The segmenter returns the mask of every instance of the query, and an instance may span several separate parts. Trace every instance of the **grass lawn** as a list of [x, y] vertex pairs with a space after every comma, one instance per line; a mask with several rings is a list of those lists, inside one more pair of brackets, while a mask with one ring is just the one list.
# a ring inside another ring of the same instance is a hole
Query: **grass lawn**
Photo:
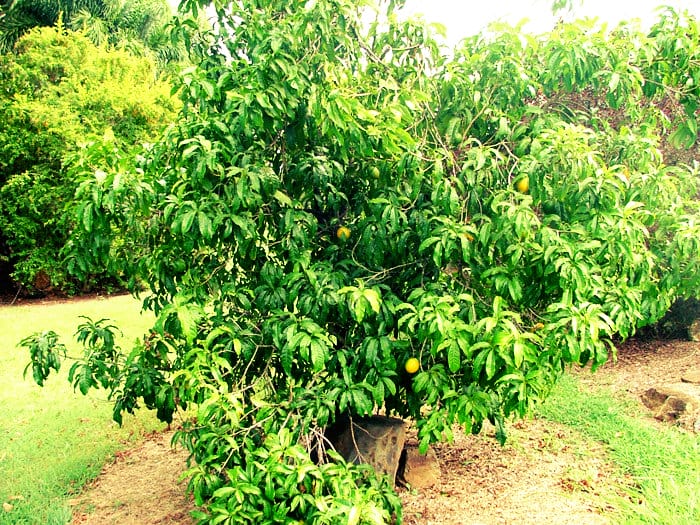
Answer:
[[84, 314], [94, 320], [109, 318], [124, 332], [118, 344], [124, 349], [150, 326], [152, 319], [148, 314], [140, 315], [140, 303], [128, 295], [107, 298], [0, 307], [0, 454], [0, 524], [66, 524], [70, 519], [69, 499], [87, 481], [95, 477], [111, 454], [138, 439], [144, 434], [163, 427], [150, 412], [145, 411], [134, 417], [126, 417], [122, 429], [111, 421], [112, 408], [104, 392], [91, 392], [87, 397], [74, 392], [66, 377], [70, 362], [65, 363], [58, 375], [50, 376], [43, 389], [33, 382], [30, 370], [25, 380], [22, 376], [28, 360], [28, 350], [16, 346], [20, 340], [36, 331], [51, 330], [57, 332], [71, 354], [80, 351], [73, 335]]
[[603, 387], [591, 389], [582, 386], [575, 377], [565, 376], [560, 381], [553, 394], [539, 409], [542, 416], [577, 430], [583, 437], [603, 444], [609, 457], [629, 481], [628, 496], [615, 502], [621, 512], [614, 523], [661, 525], [696, 525], [700, 523], [700, 439], [697, 435], [670, 426], [666, 427], [654, 424], [648, 417], [640, 417], [641, 409], [637, 403]]

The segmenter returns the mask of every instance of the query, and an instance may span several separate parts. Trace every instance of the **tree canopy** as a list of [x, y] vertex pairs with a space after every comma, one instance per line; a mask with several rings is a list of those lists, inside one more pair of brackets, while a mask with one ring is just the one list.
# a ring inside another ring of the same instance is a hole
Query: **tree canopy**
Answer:
[[62, 27], [83, 31], [94, 44], [99, 46], [106, 45], [128, 49], [137, 54], [151, 53], [162, 65], [179, 60], [183, 57], [182, 50], [172, 44], [167, 33], [167, 25], [173, 15], [172, 10], [167, 0], [16, 0], [4, 2], [0, 7], [0, 52], [4, 53], [10, 51], [18, 39], [30, 29], [34, 27], [50, 27], [60, 23]]
[[[624, 25], [608, 33], [587, 23], [563, 24], [544, 37], [524, 35], [512, 28], [466, 40], [451, 58], [444, 57], [423, 22], [396, 20], [393, 4], [343, 0], [215, 2], [218, 21], [211, 30], [193, 33], [185, 23], [177, 27], [194, 59], [181, 78], [182, 112], [156, 145], [133, 162], [96, 167], [87, 161], [74, 173], [82, 179], [72, 266], [83, 271], [110, 259], [158, 318], [151, 331], [132, 349], [122, 353], [110, 343], [100, 322], [90, 328], [86, 358], [73, 366], [70, 378], [83, 393], [96, 385], [110, 389], [117, 420], [143, 403], [168, 422], [179, 407], [192, 407], [194, 417], [178, 435], [195, 460], [189, 475], [202, 523], [400, 523], [401, 510], [390, 483], [326, 450], [324, 428], [341, 418], [359, 418], [378, 412], [415, 421], [421, 448], [450, 437], [457, 427], [476, 433], [490, 419], [505, 439], [505, 421], [544, 399], [567, 366], [591, 364], [594, 369], [615, 355], [615, 343], [660, 318], [676, 297], [698, 293], [698, 181], [696, 167], [666, 164], [658, 144], [670, 131], [679, 145], [695, 141], [698, 77], [697, 21], [667, 9], [648, 35]], [[34, 376], [41, 381], [50, 368], [35, 356]], [[193, 0], [182, 3], [195, 14], [203, 6]], [[374, 9], [376, 20], [367, 24], [364, 9]]]

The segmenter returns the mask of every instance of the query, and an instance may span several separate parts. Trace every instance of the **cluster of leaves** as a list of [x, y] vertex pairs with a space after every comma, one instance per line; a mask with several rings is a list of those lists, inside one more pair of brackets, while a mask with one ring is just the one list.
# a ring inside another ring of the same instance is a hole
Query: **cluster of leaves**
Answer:
[[[469, 267], [512, 301], [539, 315], [555, 296], [563, 299], [553, 303], [560, 313], [562, 304], [599, 304], [613, 332], [626, 339], [639, 327], [659, 320], [677, 295], [694, 294], [700, 284], [693, 264], [686, 266], [697, 236], [697, 178], [695, 168], [666, 165], [658, 148], [663, 134], [671, 134], [673, 143], [689, 146], [694, 141], [697, 92], [689, 88], [700, 71], [685, 59], [699, 25], [667, 9], [647, 36], [622, 25], [610, 34], [588, 22], [561, 26], [545, 37], [528, 37], [506, 30], [493, 41], [479, 37], [465, 43], [462, 53], [449, 66], [449, 79], [442, 84], [441, 122], [457, 152], [452, 169], [466, 177], [464, 184], [473, 188], [466, 197], [476, 201], [470, 210], [479, 233], [477, 243], [489, 248], [483, 259], [472, 259]], [[497, 195], [482, 199], [496, 188], [506, 188], [526, 178], [530, 188], [529, 195], [514, 206]], [[671, 98], [687, 109], [671, 119], [660, 102]], [[514, 80], [505, 86], [492, 83], [492, 76], [506, 70]], [[676, 42], [675, 52], [669, 51], [668, 39]], [[571, 106], [571, 101], [588, 102], [588, 106]], [[511, 235], [502, 235], [510, 227]]]
[[25, 368], [24, 372], [25, 376], [31, 366], [32, 372], [32, 377], [39, 386], [43, 386], [45, 379], [49, 376], [51, 369], [59, 371], [61, 366], [61, 362], [66, 356], [66, 346], [59, 342], [59, 336], [53, 330], [48, 330], [44, 332], [38, 332], [26, 337], [20, 341], [20, 345], [26, 347], [30, 355], [30, 362]]
[[38, 276], [45, 276], [56, 288], [68, 291], [74, 286], [82, 284], [69, 276], [59, 254], [73, 228], [75, 181], [69, 171], [74, 155], [84, 142], [108, 140], [104, 157], [92, 161], [102, 164], [115, 148], [127, 151], [154, 137], [174, 117], [178, 102], [170, 96], [170, 84], [155, 78], [154, 64], [149, 60], [135, 57], [127, 52], [95, 47], [86, 37], [57, 28], [34, 29], [18, 42], [13, 53], [0, 56], [0, 119], [4, 123], [0, 132], [0, 228], [3, 250], [0, 257], [14, 265], [13, 279], [29, 290], [34, 289]]
[[[196, 416], [179, 435], [195, 461], [190, 480], [204, 523], [325, 523], [340, 511], [348, 523], [384, 523], [402, 518], [388, 486], [345, 464], [324, 464], [324, 428], [342, 416], [365, 417], [379, 410], [415, 421], [422, 448], [451, 436], [455, 422], [476, 433], [486, 419], [493, 421], [504, 439], [503, 421], [545, 398], [568, 364], [600, 366], [615, 352], [614, 341], [661, 317], [676, 296], [693, 293], [699, 283], [697, 173], [688, 167], [666, 167], [657, 146], [668, 120], [655, 101], [660, 97], [696, 96], [666, 74], [678, 58], [656, 39], [683, 38], [695, 22], [667, 12], [648, 36], [623, 28], [609, 34], [585, 25], [563, 25], [545, 38], [527, 37], [512, 29], [468, 40], [452, 59], [442, 57], [427, 25], [397, 21], [390, 1], [372, 23], [362, 23], [356, 2], [349, 0], [243, 1], [215, 4], [219, 21], [213, 30], [188, 40], [196, 65], [182, 75], [183, 109], [178, 120], [129, 174], [120, 159], [95, 171], [91, 162], [84, 162], [78, 223], [84, 225], [72, 259], [87, 269], [109, 259], [130, 277], [133, 291], [148, 286], [144, 304], [159, 316], [151, 333], [131, 353], [112, 388], [117, 412], [133, 410], [141, 398], [167, 421], [177, 407], [195, 407]], [[582, 89], [593, 91], [606, 106], [578, 111], [561, 103]], [[409, 375], [403, 365], [413, 356], [421, 361], [418, 373]], [[622, 111], [613, 123], [604, 117], [607, 109]], [[693, 105], [681, 100], [691, 127]], [[190, 0], [182, 5], [196, 14], [200, 3]], [[658, 93], [644, 90], [649, 83], [658, 84]], [[139, 251], [121, 241], [141, 242]]]

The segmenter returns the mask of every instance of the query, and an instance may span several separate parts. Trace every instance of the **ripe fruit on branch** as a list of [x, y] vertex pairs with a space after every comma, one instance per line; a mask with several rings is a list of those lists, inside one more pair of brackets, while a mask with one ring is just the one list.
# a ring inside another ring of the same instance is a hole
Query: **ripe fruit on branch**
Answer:
[[406, 372], [410, 374], [414, 374], [418, 371], [420, 367], [420, 363], [418, 359], [414, 357], [412, 357], [407, 360], [405, 364], [405, 368]]
[[517, 191], [524, 194], [528, 192], [529, 190], [529, 178], [528, 176], [524, 176], [516, 181], [515, 187]]
[[338, 239], [342, 241], [346, 241], [350, 237], [351, 233], [350, 229], [344, 226], [342, 226], [337, 229], [336, 235]]

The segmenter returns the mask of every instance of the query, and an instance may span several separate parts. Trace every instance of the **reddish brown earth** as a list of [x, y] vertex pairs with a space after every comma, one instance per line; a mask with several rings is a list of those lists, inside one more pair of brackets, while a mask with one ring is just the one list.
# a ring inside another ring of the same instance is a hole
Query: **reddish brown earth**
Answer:
[[[498, 525], [503, 524], [536, 525], [593, 525], [610, 523], [616, 500], [623, 496], [621, 488], [625, 483], [605, 461], [602, 446], [585, 442], [568, 428], [540, 420], [528, 420], [512, 424], [508, 443], [502, 448], [488, 430], [478, 436], [457, 435], [454, 442], [436, 447], [441, 473], [440, 483], [435, 487], [419, 491], [402, 489], [400, 493], [404, 504], [404, 517], [406, 525]], [[185, 482], [177, 481], [185, 467], [186, 453], [170, 446], [171, 433], [153, 435], [136, 448], [119, 453], [104, 469], [101, 475], [74, 500], [74, 524], [107, 525], [182, 525], [195, 523], [188, 515], [193, 506], [184, 495]], [[700, 366], [700, 344], [682, 341], [629, 342], [622, 347], [617, 363], [608, 365], [594, 374], [580, 372], [584, 384], [603, 385], [637, 399], [643, 391], [654, 385], [678, 381], [681, 373]], [[648, 411], [640, 404], [640, 417], [649, 417]]]

